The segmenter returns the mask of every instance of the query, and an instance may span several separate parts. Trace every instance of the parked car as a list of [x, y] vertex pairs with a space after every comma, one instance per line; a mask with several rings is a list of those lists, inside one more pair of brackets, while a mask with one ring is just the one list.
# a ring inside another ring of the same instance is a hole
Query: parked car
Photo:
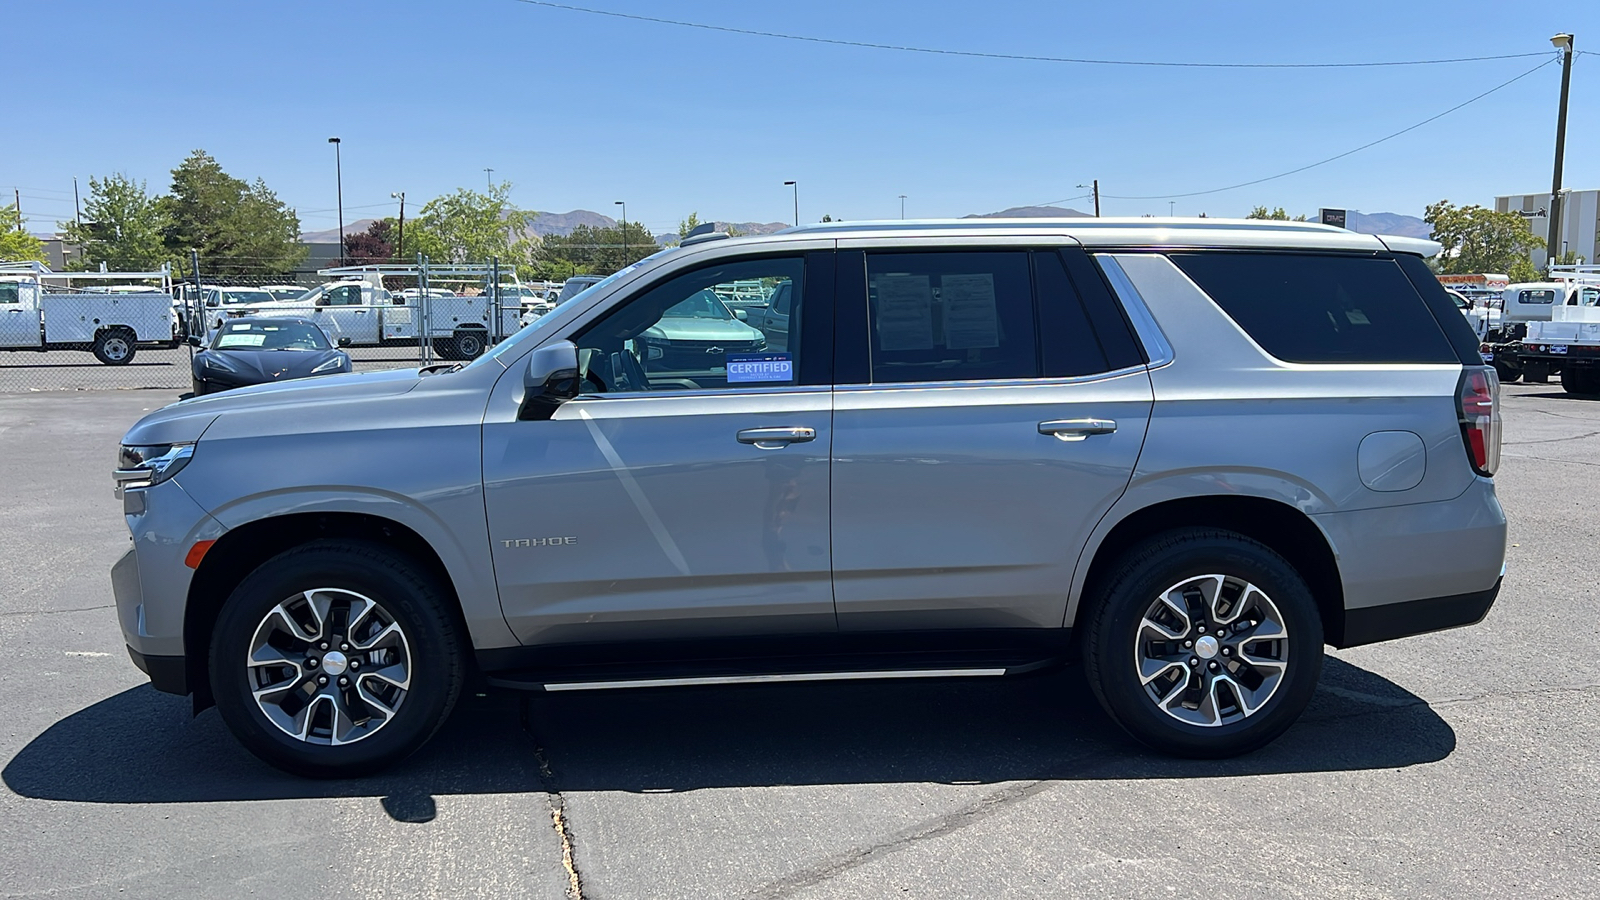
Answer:
[[234, 388], [275, 383], [314, 376], [350, 373], [353, 367], [349, 355], [333, 345], [319, 327], [308, 319], [243, 317], [225, 321], [216, 330], [208, 343], [196, 336], [189, 339], [191, 345], [202, 348], [192, 358], [192, 394], [198, 397]]
[[707, 289], [699, 291], [665, 310], [657, 322], [638, 335], [646, 351], [644, 361], [646, 368], [685, 373], [703, 372], [723, 365], [727, 354], [767, 350], [766, 337], [761, 331], [747, 324], [743, 312], [737, 314], [728, 308], [715, 292]]
[[[1326, 644], [1349, 647], [1478, 622], [1494, 603], [1504, 572], [1506, 522], [1493, 490], [1500, 449], [1499, 382], [1478, 355], [1476, 339], [1424, 262], [1440, 245], [1306, 223], [1087, 219], [814, 224], [751, 239], [706, 235], [622, 269], [467, 364], [309, 380], [185, 402], [147, 415], [125, 435], [115, 478], [134, 540], [111, 572], [119, 620], [133, 659], [157, 688], [212, 705], [246, 748], [274, 765], [307, 775], [364, 776], [418, 748], [444, 721], [470, 675], [503, 689], [562, 692], [797, 680], [1002, 677], [1078, 660], [1100, 705], [1134, 737], [1167, 753], [1216, 758], [1257, 749], [1290, 728], [1314, 693]], [[784, 348], [703, 346], [693, 371], [657, 366], [679, 353], [674, 312], [733, 282], [791, 285]]]

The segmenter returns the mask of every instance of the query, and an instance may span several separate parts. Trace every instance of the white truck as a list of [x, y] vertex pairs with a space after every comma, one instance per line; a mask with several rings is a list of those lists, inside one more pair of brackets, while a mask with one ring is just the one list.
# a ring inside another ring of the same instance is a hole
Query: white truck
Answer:
[[1545, 284], [1512, 286], [1522, 289], [1514, 299], [1507, 290], [1508, 311], [1512, 302], [1533, 306], [1542, 306], [1546, 317], [1527, 321], [1523, 336], [1514, 349], [1524, 377], [1531, 381], [1544, 381], [1551, 375], [1559, 375], [1563, 390], [1571, 394], [1600, 395], [1600, 266], [1555, 266], [1551, 275], [1561, 280]]
[[[442, 359], [475, 359], [490, 345], [520, 329], [520, 297], [508, 297], [499, 303], [494, 295], [493, 270], [488, 266], [429, 266], [426, 270], [410, 265], [373, 265], [321, 269], [317, 274], [334, 279], [292, 299], [229, 310], [229, 315], [301, 317], [317, 322], [332, 340], [349, 337], [349, 346], [415, 345], [423, 340]], [[401, 281], [411, 282], [403, 291], [398, 285]], [[516, 277], [507, 270], [500, 277]], [[442, 283], [451, 288], [434, 287]]]
[[[174, 307], [170, 272], [166, 268], [148, 272], [84, 272], [56, 273], [40, 263], [0, 264], [0, 350], [19, 351], [77, 350], [90, 352], [104, 365], [124, 365], [132, 361], [138, 349], [173, 349], [184, 336]], [[98, 283], [95, 290], [77, 286], [78, 282]]]

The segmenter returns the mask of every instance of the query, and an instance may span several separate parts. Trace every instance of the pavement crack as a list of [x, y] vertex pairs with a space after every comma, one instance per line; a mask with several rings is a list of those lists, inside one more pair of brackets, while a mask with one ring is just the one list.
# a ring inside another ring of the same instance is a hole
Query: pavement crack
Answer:
[[583, 900], [582, 877], [577, 865], [569, 822], [567, 818], [564, 799], [556, 783], [556, 779], [547, 754], [532, 728], [529, 698], [524, 694], [520, 699], [520, 715], [522, 728], [532, 741], [535, 759], [538, 765], [540, 780], [544, 789], [552, 824], [560, 843], [563, 867], [566, 873], [568, 882], [566, 892], [569, 900]]
[[101, 610], [115, 608], [115, 603], [96, 606], [77, 608], [36, 610], [27, 610], [0, 612], [0, 617], [8, 617], [42, 615], [59, 614]]
[[1568, 459], [1552, 458], [1521, 454], [1507, 454], [1506, 458], [1511, 459], [1523, 459], [1552, 462], [1557, 463], [1565, 463], [1591, 467], [1600, 467], [1600, 463], [1588, 462], [1580, 460]]
[[1519, 441], [1503, 441], [1504, 445], [1509, 446], [1516, 446], [1534, 444], [1541, 444], [1556, 443], [1586, 439], [1600, 435], [1600, 430], [1577, 435], [1565, 437]]

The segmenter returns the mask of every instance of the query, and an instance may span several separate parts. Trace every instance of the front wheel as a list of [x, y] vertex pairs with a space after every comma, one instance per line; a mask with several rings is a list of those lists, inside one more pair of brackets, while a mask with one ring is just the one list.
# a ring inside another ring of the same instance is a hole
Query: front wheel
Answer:
[[467, 360], [475, 359], [483, 353], [486, 347], [485, 334], [475, 329], [463, 329], [454, 334], [454, 351], [456, 359]]
[[1214, 758], [1244, 754], [1271, 742], [1293, 724], [1309, 702], [1319, 676], [1323, 655], [1323, 634], [1317, 606], [1301, 575], [1284, 559], [1263, 544], [1233, 532], [1195, 528], [1169, 532], [1146, 541], [1125, 554], [1091, 600], [1083, 654], [1089, 683], [1103, 707], [1131, 735], [1157, 750], [1183, 756]]
[[254, 754], [278, 768], [308, 777], [354, 777], [374, 773], [416, 750], [440, 727], [456, 700], [465, 673], [462, 653], [445, 591], [424, 571], [385, 546], [365, 542], [321, 540], [292, 549], [269, 560], [245, 578], [225, 604], [213, 632], [208, 672], [219, 712], [234, 735]]

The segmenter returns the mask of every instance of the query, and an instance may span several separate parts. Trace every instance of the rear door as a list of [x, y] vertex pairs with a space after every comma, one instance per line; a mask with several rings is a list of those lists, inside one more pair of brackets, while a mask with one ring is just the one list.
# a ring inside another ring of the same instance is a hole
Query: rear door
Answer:
[[[841, 631], [924, 631], [946, 629], [1059, 628], [1063, 623], [1072, 571], [1092, 527], [1125, 490], [1140, 451], [1152, 405], [1152, 388], [1143, 358], [1092, 263], [1077, 249], [994, 248], [841, 252], [832, 488], [835, 597]], [[1086, 307], [1081, 294], [1089, 293], [1097, 306]]]

